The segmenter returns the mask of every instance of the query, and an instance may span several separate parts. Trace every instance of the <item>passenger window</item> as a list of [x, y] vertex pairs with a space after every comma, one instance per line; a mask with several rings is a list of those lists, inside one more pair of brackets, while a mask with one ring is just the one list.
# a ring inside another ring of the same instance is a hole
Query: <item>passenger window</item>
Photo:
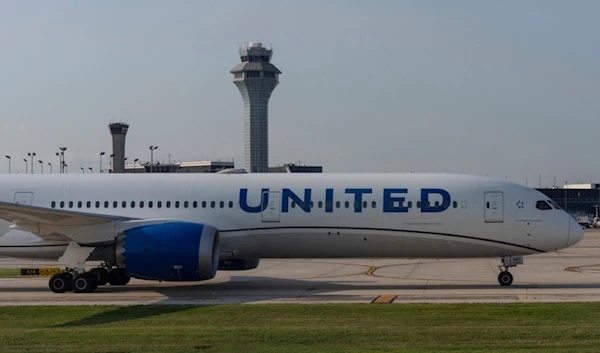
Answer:
[[233, 202], [231, 201], [229, 201], [229, 208], [233, 208]]
[[179, 200], [178, 202], [177, 200], [175, 203], [175, 208], [179, 208], [180, 204]]
[[198, 204], [197, 200], [196, 202], [195, 200], [193, 203], [193, 208], [197, 208]]
[[168, 201], [166, 203], [166, 208], [170, 208], [171, 207], [171, 203], [172, 202]]
[[368, 205], [367, 201], [363, 201], [363, 208], [367, 208], [368, 206]]
[[158, 201], [157, 204], [157, 208], [161, 208], [162, 206], [162, 201]]
[[80, 208], [82, 207], [82, 201], [79, 201], [77, 205], [79, 209]]
[[88, 200], [86, 204], [87, 208], [91, 208], [91, 202], [89, 201]]
[[64, 208], [64, 204], [65, 205], [64, 201], [61, 201], [60, 204], [60, 208]]
[[51, 206], [53, 208], [57, 207], [56, 206], [56, 202], [54, 201], [52, 201]]
[[126, 208], [127, 206], [127, 202], [126, 201], [122, 201], [122, 208]]
[[73, 208], [73, 203], [71, 200], [69, 203], [69, 208]]
[[408, 204], [407, 208], [408, 207], [409, 208], [412, 208], [412, 201], [408, 201], [407, 205]]
[[318, 203], [318, 208], [322, 208], [323, 204], [322, 200], [321, 202], [320, 200]]
[[453, 208], [457, 208], [458, 205], [456, 201], [454, 201], [453, 204]]
[[188, 201], [185, 201], [184, 204], [184, 208], [188, 208], [189, 204]]
[[95, 202], [95, 207], [98, 208], [100, 208], [100, 202], [98, 201]]
[[203, 201], [202, 204], [202, 208], [206, 208], [207, 204], [206, 201]]
[[340, 201], [337, 201], [336, 204], [336, 208], [340, 208]]
[[314, 207], [314, 202], [312, 201], [310, 201], [309, 206], [311, 209]]
[[211, 208], [215, 208], [215, 204], [216, 205], [215, 201], [211, 201]]
[[350, 205], [348, 201], [346, 201], [345, 204], [345, 208], [349, 208], [349, 204]]
[[295, 208], [296, 205], [294, 201], [292, 201], [291, 204], [291, 208]]
[[144, 201], [140, 201], [139, 203], [139, 207], [142, 208], [144, 207]]
[[418, 200], [416, 204], [417, 208], [421, 208], [421, 202], [419, 201]]
[[135, 208], [135, 202], [133, 201], [131, 201], [131, 208]]
[[109, 207], [109, 202], [107, 201], [104, 202], [104, 207], [107, 208]]
[[117, 208], [118, 207], [118, 203], [119, 202], [115, 201], [113, 203], [113, 208]]
[[220, 208], [224, 208], [224, 203], [222, 200], [219, 205], [220, 205]]
[[372, 206], [370, 207], [375, 208], [376, 208], [376, 202], [374, 201], [372, 201]]
[[148, 207], [151, 208], [153, 207], [153, 201], [149, 201], [148, 203]]
[[435, 201], [435, 207], [439, 207], [440, 204], [439, 201]]
[[327, 206], [328, 208], [332, 208], [333, 204], [332, 201], [327, 201]]
[[539, 201], [537, 201], [536, 206], [537, 209], [542, 210], [549, 210], [553, 208], [545, 201], [541, 200]]

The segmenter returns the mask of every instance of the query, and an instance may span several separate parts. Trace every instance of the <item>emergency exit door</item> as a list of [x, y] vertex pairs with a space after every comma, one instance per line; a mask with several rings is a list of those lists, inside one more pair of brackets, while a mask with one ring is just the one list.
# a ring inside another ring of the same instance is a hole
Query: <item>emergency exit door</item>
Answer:
[[486, 192], [484, 199], [485, 199], [484, 204], [485, 210], [484, 212], [485, 222], [494, 223], [503, 223], [503, 192]]
[[[265, 208], [263, 205], [262, 218], [262, 222], [280, 222], [281, 206], [281, 193], [278, 191], [267, 191], [267, 204]], [[264, 200], [264, 196], [262, 199]]]

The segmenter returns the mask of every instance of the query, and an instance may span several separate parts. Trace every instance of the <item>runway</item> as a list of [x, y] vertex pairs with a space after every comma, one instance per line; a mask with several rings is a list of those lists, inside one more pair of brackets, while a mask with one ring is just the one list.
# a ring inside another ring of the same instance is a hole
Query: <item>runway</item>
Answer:
[[[258, 268], [250, 271], [230, 272], [220, 271], [214, 280], [191, 283], [163, 283], [135, 280], [123, 287], [107, 285], [90, 294], [53, 294], [47, 287], [48, 278], [14, 278], [0, 279], [0, 305], [103, 305], [178, 304], [208, 305], [217, 304], [298, 303], [415, 303], [428, 302], [443, 303], [600, 301], [600, 230], [589, 230], [579, 244], [563, 251], [525, 257], [525, 264], [512, 269], [515, 280], [511, 287], [501, 287], [497, 281], [499, 259], [472, 260], [456, 259], [434, 260], [412, 259], [397, 260], [383, 259], [321, 259], [299, 260], [262, 260]], [[0, 267], [28, 267], [56, 265], [50, 262], [37, 262], [4, 258], [0, 260]]]

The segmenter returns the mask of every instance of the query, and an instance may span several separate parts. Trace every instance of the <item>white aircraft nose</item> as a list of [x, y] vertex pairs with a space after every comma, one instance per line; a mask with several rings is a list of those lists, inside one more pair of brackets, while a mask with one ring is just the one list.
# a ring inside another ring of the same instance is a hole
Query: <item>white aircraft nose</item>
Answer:
[[569, 233], [567, 242], [567, 246], [569, 247], [574, 245], [581, 241], [584, 235], [584, 231], [577, 221], [575, 221], [572, 217], [568, 217], [570, 218]]

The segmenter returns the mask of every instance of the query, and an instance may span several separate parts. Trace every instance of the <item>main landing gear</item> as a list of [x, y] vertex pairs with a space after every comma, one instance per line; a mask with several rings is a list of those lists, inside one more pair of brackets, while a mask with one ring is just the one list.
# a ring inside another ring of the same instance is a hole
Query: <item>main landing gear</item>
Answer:
[[115, 268], [111, 269], [107, 266], [103, 267], [94, 268], [86, 272], [78, 273], [72, 270], [67, 270], [62, 273], [53, 275], [49, 281], [49, 287], [52, 292], [57, 293], [64, 293], [70, 291], [77, 293], [90, 293], [96, 290], [99, 285], [104, 285], [108, 283], [112, 285], [125, 285], [130, 281], [130, 277], [126, 275], [124, 268]]
[[513, 281], [513, 275], [508, 271], [510, 267], [515, 267], [519, 265], [523, 264], [523, 256], [504, 256], [502, 259], [502, 263], [499, 267], [501, 271], [498, 277], [498, 282], [503, 286], [510, 286]]

